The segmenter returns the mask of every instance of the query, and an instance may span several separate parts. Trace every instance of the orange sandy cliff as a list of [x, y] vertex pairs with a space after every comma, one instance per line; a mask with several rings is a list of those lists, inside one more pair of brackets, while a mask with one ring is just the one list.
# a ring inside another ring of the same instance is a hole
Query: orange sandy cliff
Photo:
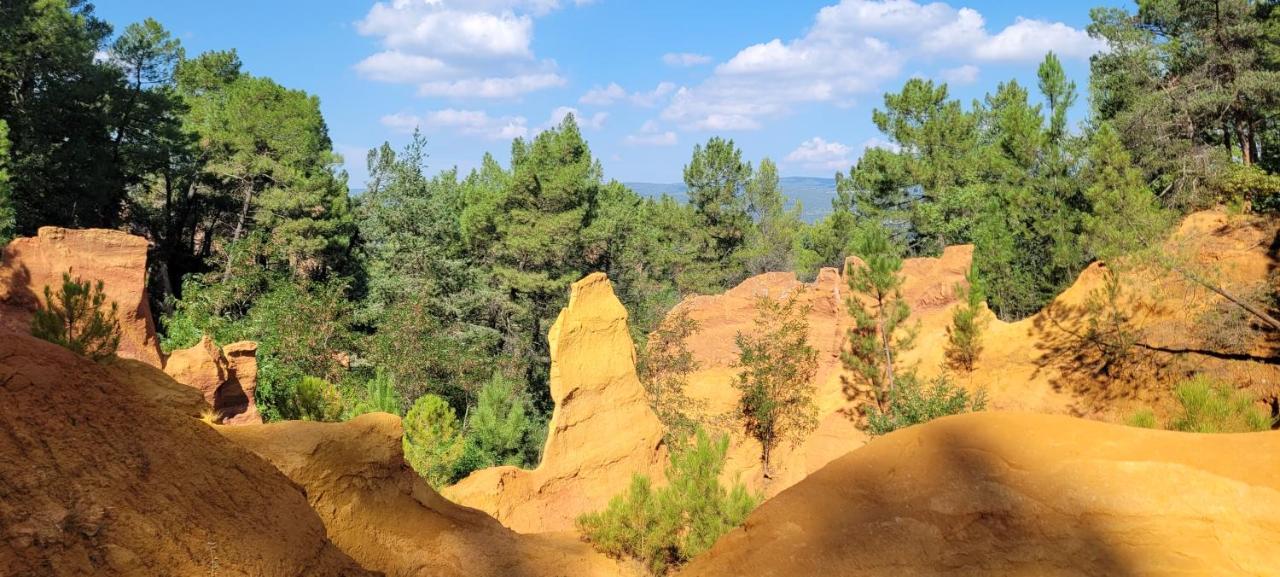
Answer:
[[162, 359], [145, 287], [147, 271], [146, 263], [148, 244], [144, 238], [113, 230], [41, 227], [36, 237], [13, 239], [0, 254], [0, 328], [23, 333], [29, 332], [30, 322], [46, 286], [58, 289], [66, 272], [90, 282], [103, 281], [107, 297], [118, 304], [122, 335], [118, 356], [135, 359], [157, 367], [162, 366]]
[[524, 533], [572, 530], [577, 516], [600, 509], [629, 484], [633, 472], [660, 478], [666, 458], [662, 426], [650, 408], [635, 370], [635, 352], [627, 325], [627, 314], [605, 275], [597, 272], [573, 284], [568, 304], [549, 332], [551, 359], [550, 387], [555, 406], [541, 463], [532, 471], [506, 466], [479, 470], [443, 492], [452, 501], [487, 512], [512, 529]]

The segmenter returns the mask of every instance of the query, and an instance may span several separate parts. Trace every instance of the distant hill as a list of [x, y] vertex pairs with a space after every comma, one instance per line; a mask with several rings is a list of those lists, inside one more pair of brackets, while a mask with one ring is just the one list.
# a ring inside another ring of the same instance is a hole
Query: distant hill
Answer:
[[[792, 202], [800, 201], [803, 207], [802, 218], [811, 223], [820, 219], [831, 211], [831, 202], [835, 195], [835, 182], [834, 178], [810, 177], [782, 177], [779, 183], [784, 195]], [[642, 196], [657, 198], [664, 193], [680, 200], [686, 200], [686, 186], [682, 183], [660, 183], [628, 182], [624, 184]]]

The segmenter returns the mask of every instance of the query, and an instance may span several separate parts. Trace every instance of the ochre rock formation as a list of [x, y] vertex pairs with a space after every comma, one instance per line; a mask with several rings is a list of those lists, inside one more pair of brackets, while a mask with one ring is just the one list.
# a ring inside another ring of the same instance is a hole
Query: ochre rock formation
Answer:
[[[1177, 275], [1150, 268], [1137, 268], [1117, 262], [1125, 286], [1120, 305], [1141, 338], [1123, 367], [1104, 370], [1096, 349], [1078, 338], [1088, 330], [1087, 303], [1104, 288], [1108, 264], [1094, 263], [1044, 310], [1018, 322], [1003, 322], [984, 311], [983, 349], [973, 371], [945, 370], [955, 382], [972, 390], [985, 389], [990, 409], [1074, 415], [1118, 422], [1141, 406], [1155, 406], [1158, 414], [1171, 410], [1172, 387], [1192, 374], [1205, 373], [1246, 389], [1264, 401], [1280, 407], [1280, 365], [1270, 361], [1278, 352], [1261, 331], [1252, 331], [1234, 352], [1217, 350], [1201, 341], [1213, 328], [1200, 321], [1200, 315], [1225, 300]], [[735, 432], [724, 476], [740, 476], [755, 488], [772, 496], [867, 440], [857, 426], [866, 400], [856, 381], [848, 382], [838, 354], [847, 346], [846, 333], [852, 323], [845, 304], [848, 288], [839, 271], [824, 268], [812, 284], [799, 283], [791, 273], [770, 273], [751, 278], [721, 295], [690, 297], [678, 306], [701, 326], [687, 342], [699, 367], [687, 386], [690, 396], [706, 401], [712, 415], [731, 413], [739, 397], [732, 385], [737, 369], [736, 333], [750, 330], [757, 296], [779, 298], [793, 291], [803, 291], [802, 302], [809, 304], [809, 342], [819, 352], [815, 384], [820, 420], [817, 430], [797, 446], [784, 446], [775, 452], [773, 478], [766, 483], [760, 472], [760, 445]], [[1237, 294], [1248, 295], [1268, 287], [1276, 261], [1270, 253], [1280, 227], [1272, 220], [1207, 210], [1187, 216], [1163, 248]], [[913, 311], [906, 324], [918, 327], [914, 349], [899, 355], [900, 367], [914, 367], [924, 380], [944, 373], [947, 330], [956, 305], [956, 285], [963, 285], [974, 254], [972, 246], [952, 246], [937, 258], [907, 258], [902, 267], [903, 295]]]
[[373, 577], [328, 540], [324, 527], [301, 489], [264, 460], [219, 435], [211, 427], [186, 414], [200, 399], [194, 390], [174, 383], [156, 368], [131, 360], [112, 360], [103, 365], [87, 361], [58, 346], [22, 334], [6, 333], [0, 340], [0, 456], [0, 572], [9, 577], [197, 575]]
[[62, 284], [62, 274], [70, 271], [71, 275], [92, 282], [103, 281], [107, 297], [118, 304], [122, 335], [118, 356], [141, 361], [156, 367], [161, 367], [162, 359], [145, 288], [147, 270], [146, 261], [148, 245], [144, 238], [113, 230], [41, 227], [36, 237], [13, 239], [0, 255], [0, 329], [28, 334], [33, 313], [43, 299], [44, 287], [51, 286], [56, 292]]
[[177, 381], [199, 390], [214, 413], [215, 421], [227, 425], [250, 424], [261, 424], [262, 420], [254, 400], [257, 376], [256, 343], [248, 341], [233, 343], [219, 349], [209, 337], [205, 336], [194, 346], [172, 352], [165, 362], [164, 371]]
[[1060, 416], [997, 412], [986, 412], [950, 417], [896, 432], [840, 458], [761, 506], [747, 520], [679, 574], [683, 577], [832, 575], [885, 576], [913, 575], [942, 576], [1026, 575], [1087, 576], [1280, 575], [1275, 555], [1280, 543], [1280, 432], [1227, 435], [1203, 435], [1132, 428]]
[[285, 422], [251, 427], [219, 427], [219, 432], [271, 462], [305, 491], [335, 544], [364, 567], [385, 573], [389, 577], [414, 577], [422, 575], [453, 577], [519, 576], [524, 577], [641, 575], [630, 564], [608, 559], [573, 535], [519, 535], [481, 512], [453, 504], [436, 493], [402, 459], [400, 420], [391, 414], [372, 413], [344, 423]]
[[[760, 462], [761, 446], [732, 428], [732, 441], [725, 472], [725, 480], [737, 477], [772, 496], [838, 457], [862, 445], [868, 437], [857, 428], [855, 393], [846, 385], [840, 356], [846, 342], [846, 332], [852, 324], [846, 305], [849, 290], [840, 270], [824, 267], [811, 284], [798, 281], [794, 273], [768, 273], [750, 278], [722, 295], [692, 296], [681, 303], [672, 314], [682, 312], [698, 323], [699, 330], [686, 342], [699, 368], [689, 379], [687, 394], [706, 403], [709, 416], [730, 414], [736, 407], [738, 395], [732, 384], [737, 372], [738, 350], [734, 339], [739, 332], [751, 332], [758, 298], [781, 299], [798, 290], [800, 303], [808, 308], [809, 342], [818, 352], [818, 366], [814, 381], [819, 424], [813, 434], [796, 446], [784, 445], [777, 449], [771, 467], [772, 477], [766, 484]], [[955, 287], [963, 282], [972, 259], [972, 245], [948, 247], [940, 257], [907, 259], [903, 267], [903, 297], [913, 309], [909, 322], [943, 329], [956, 302]]]
[[605, 275], [597, 272], [573, 284], [569, 302], [549, 332], [551, 360], [550, 390], [555, 406], [541, 463], [533, 471], [504, 466], [477, 471], [443, 492], [450, 500], [489, 513], [508, 527], [523, 533], [572, 530], [577, 516], [603, 508], [609, 499], [626, 488], [635, 472], [660, 478], [666, 459], [662, 425], [651, 410], [635, 370], [635, 351], [627, 325], [627, 314]]

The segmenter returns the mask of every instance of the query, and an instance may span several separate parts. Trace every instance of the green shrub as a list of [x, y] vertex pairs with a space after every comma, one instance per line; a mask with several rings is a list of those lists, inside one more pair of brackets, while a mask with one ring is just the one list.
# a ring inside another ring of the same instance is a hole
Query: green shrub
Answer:
[[581, 531], [597, 550], [614, 557], [632, 557], [643, 563], [655, 574], [663, 574], [669, 569], [684, 563], [705, 551], [723, 534], [742, 523], [750, 512], [759, 504], [760, 498], [748, 492], [742, 483], [735, 482], [731, 488], [725, 488], [718, 480], [724, 466], [728, 444], [727, 435], [713, 441], [703, 430], [697, 430], [694, 442], [685, 449], [672, 452], [666, 472], [668, 486], [654, 489], [646, 476], [636, 475], [627, 491], [613, 498], [605, 510], [581, 516], [577, 522]]
[[985, 392], [980, 390], [971, 396], [964, 388], [953, 385], [946, 376], [933, 380], [930, 386], [925, 388], [914, 377], [900, 379], [894, 392], [890, 395], [888, 410], [882, 414], [877, 406], [868, 407], [868, 432], [873, 435], [883, 435], [899, 429], [927, 422], [940, 417], [971, 411], [982, 411], [986, 406]]
[[403, 416], [403, 401], [390, 374], [383, 370], [378, 369], [373, 378], [366, 382], [361, 398], [350, 407], [347, 418], [353, 418], [360, 415], [373, 412], [381, 412]]
[[403, 449], [406, 462], [433, 487], [438, 488], [445, 486], [454, 479], [456, 467], [464, 452], [463, 439], [459, 431], [458, 420], [453, 410], [443, 398], [435, 395], [423, 395], [414, 402], [403, 421]]
[[94, 285], [79, 278], [72, 279], [69, 272], [64, 274], [61, 289], [55, 294], [50, 286], [44, 288], [44, 302], [39, 304], [32, 323], [32, 335], [67, 348], [79, 355], [95, 360], [102, 360], [115, 354], [121, 338], [117, 303], [113, 302], [106, 309], [106, 297], [103, 291], [104, 285], [101, 279]]
[[1154, 412], [1150, 409], [1142, 409], [1132, 415], [1127, 421], [1128, 426], [1151, 429], [1159, 428], [1159, 424]]
[[333, 422], [341, 420], [343, 407], [341, 396], [336, 388], [331, 383], [319, 378], [308, 376], [302, 378], [292, 389], [292, 395], [291, 404], [292, 412], [299, 420], [325, 422]]
[[546, 436], [546, 423], [537, 418], [531, 399], [519, 384], [496, 372], [480, 389], [476, 405], [470, 412], [466, 425], [466, 455], [458, 470], [458, 477], [464, 476], [475, 469], [499, 465], [507, 465], [527, 467], [536, 465]]

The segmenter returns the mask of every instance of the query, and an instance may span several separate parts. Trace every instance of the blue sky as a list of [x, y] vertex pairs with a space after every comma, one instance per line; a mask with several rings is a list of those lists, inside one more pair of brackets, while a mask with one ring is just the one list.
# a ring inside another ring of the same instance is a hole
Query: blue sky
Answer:
[[236, 47], [248, 71], [318, 95], [336, 148], [346, 157], [352, 188], [363, 188], [365, 150], [386, 141], [401, 145], [416, 125], [428, 137], [431, 168], [473, 168], [487, 150], [506, 164], [512, 136], [532, 136], [572, 108], [608, 177], [625, 181], [676, 182], [694, 144], [716, 135], [733, 138], [753, 162], [767, 156], [778, 162], [783, 176], [829, 176], [852, 165], [864, 147], [882, 141], [870, 118], [885, 91], [898, 89], [907, 78], [919, 76], [945, 81], [966, 104], [1010, 77], [1033, 87], [1035, 67], [1048, 49], [1058, 52], [1082, 93], [1074, 120], [1083, 120], [1089, 55], [1099, 48], [1084, 32], [1093, 2], [1018, 3], [978, 1], [922, 4], [908, 0], [747, 1], [593, 0], [404, 0], [324, 2], [229, 0], [214, 3], [105, 0], [97, 4], [98, 13], [118, 28], [153, 16], [180, 38], [190, 53]]

